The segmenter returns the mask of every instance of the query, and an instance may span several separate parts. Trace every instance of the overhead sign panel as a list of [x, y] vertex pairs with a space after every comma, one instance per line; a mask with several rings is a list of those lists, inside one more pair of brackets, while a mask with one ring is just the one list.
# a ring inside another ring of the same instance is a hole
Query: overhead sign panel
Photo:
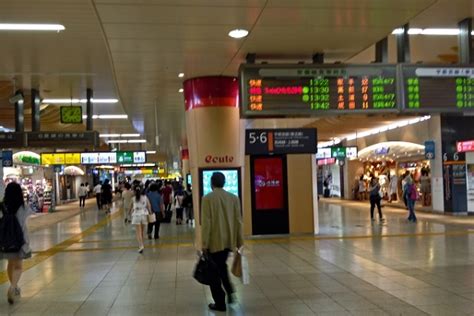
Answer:
[[260, 65], [252, 64], [243, 64], [240, 69], [241, 99], [242, 116], [249, 117], [280, 116], [309, 116], [320, 115], [324, 113], [337, 113], [341, 114], [386, 111], [398, 111], [396, 66], [388, 65], [293, 65], [264, 64]]
[[83, 131], [79, 132], [30, 132], [26, 133], [27, 137], [27, 143], [28, 147], [50, 147], [55, 148], [85, 146], [98, 146], [100, 142], [99, 137], [99, 133], [95, 131]]
[[317, 130], [313, 128], [304, 128], [302, 129], [250, 129], [246, 130], [246, 147], [245, 151], [247, 155], [285, 154], [316, 154], [317, 150]]
[[82, 106], [62, 106], [60, 107], [60, 111], [61, 123], [64, 124], [82, 124], [83, 120], [82, 115]]
[[404, 111], [409, 112], [461, 112], [474, 110], [474, 66], [436, 66], [414, 65], [402, 65], [403, 86], [404, 96]]

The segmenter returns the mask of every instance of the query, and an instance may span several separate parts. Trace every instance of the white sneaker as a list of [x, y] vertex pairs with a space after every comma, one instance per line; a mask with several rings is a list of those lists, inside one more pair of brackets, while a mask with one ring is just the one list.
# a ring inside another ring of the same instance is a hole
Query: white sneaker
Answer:
[[142, 254], [144, 250], [144, 247], [140, 247], [138, 251], [138, 253]]

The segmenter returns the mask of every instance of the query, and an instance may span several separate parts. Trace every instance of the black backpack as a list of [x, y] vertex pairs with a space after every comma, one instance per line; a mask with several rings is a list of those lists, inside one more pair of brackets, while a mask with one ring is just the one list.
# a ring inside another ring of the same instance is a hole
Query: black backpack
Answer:
[[25, 243], [23, 232], [23, 230], [17, 218], [16, 214], [9, 212], [6, 208], [2, 206], [1, 209], [3, 215], [0, 221], [0, 252], [8, 253], [12, 253], [20, 251], [20, 250]]

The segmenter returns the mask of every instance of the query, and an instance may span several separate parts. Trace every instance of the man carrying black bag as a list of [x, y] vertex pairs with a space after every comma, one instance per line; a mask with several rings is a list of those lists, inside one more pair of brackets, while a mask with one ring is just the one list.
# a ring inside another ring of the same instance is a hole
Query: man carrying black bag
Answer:
[[[210, 287], [213, 298], [216, 303], [208, 305], [211, 310], [222, 311], [226, 311], [225, 293], [227, 293], [227, 302], [232, 305], [234, 289], [230, 281], [226, 262], [230, 252], [243, 246], [242, 221], [240, 206], [240, 201], [238, 197], [223, 190], [225, 183], [225, 177], [223, 173], [219, 172], [214, 172], [211, 179], [212, 192], [203, 197], [202, 202], [202, 241], [203, 253], [208, 256], [209, 260], [213, 261], [212, 267], [217, 270], [218, 280], [211, 282]], [[221, 288], [224, 287], [225, 291]]]

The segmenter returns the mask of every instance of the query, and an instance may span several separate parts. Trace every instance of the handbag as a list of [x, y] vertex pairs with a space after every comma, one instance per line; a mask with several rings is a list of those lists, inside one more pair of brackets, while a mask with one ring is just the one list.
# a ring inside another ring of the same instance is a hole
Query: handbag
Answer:
[[237, 277], [240, 278], [242, 277], [242, 256], [240, 252], [238, 251], [237, 250], [234, 254], [233, 265], [232, 263], [231, 272], [232, 274]]
[[214, 284], [219, 281], [219, 277], [218, 273], [217, 266], [213, 260], [207, 254], [203, 253], [199, 257], [198, 261], [195, 266], [193, 274], [194, 279], [195, 279], [200, 283], [205, 285], [209, 285]]
[[156, 217], [155, 213], [150, 213], [152, 214], [148, 214], [148, 223], [150, 223], [151, 224], [156, 222]]

